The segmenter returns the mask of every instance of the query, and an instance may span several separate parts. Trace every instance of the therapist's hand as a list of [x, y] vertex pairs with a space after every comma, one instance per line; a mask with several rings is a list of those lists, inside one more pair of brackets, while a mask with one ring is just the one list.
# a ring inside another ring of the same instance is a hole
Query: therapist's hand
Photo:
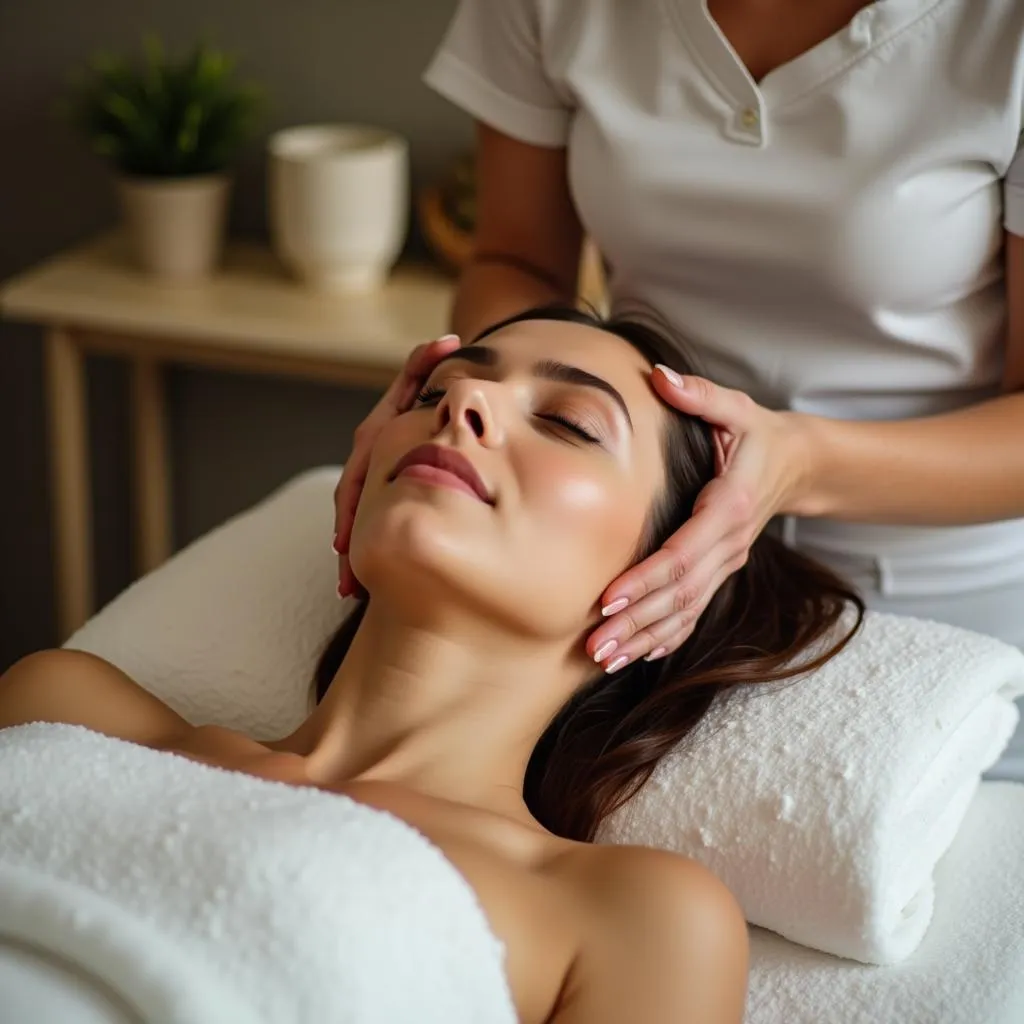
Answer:
[[587, 639], [586, 650], [603, 667], [612, 672], [641, 657], [655, 660], [682, 646], [716, 591], [731, 574], [745, 564], [752, 543], [775, 514], [790, 511], [803, 484], [807, 465], [805, 431], [801, 414], [766, 410], [741, 392], [720, 387], [703, 378], [675, 374], [660, 367], [652, 373], [652, 384], [665, 402], [683, 412], [703, 419], [715, 428], [716, 476], [699, 494], [692, 517], [657, 552], [616, 579], [602, 595], [602, 611], [608, 619]]
[[355, 514], [366, 478], [372, 448], [382, 428], [388, 421], [410, 409], [439, 360], [459, 347], [460, 341], [456, 335], [447, 335], [441, 338], [419, 346], [412, 351], [403, 369], [368, 416], [355, 431], [353, 449], [335, 491], [335, 514], [333, 547], [339, 558], [339, 574], [338, 595], [342, 597], [357, 594], [359, 587], [347, 558]]

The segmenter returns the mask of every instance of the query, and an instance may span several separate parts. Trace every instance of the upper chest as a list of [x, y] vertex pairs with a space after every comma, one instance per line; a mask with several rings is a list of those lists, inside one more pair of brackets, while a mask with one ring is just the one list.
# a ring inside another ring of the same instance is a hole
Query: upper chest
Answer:
[[1024, 109], [1024, 5], [1015, 0], [885, 0], [872, 4], [819, 4], [826, 14], [798, 27], [766, 23], [767, 0], [754, 20], [752, 1], [720, 0], [708, 10], [700, 0], [649, 0], [638, 6], [615, 0], [538, 0], [547, 17], [542, 37], [546, 69], [573, 110], [568, 153], [572, 194], [583, 223], [611, 264], [617, 288], [628, 279], [678, 289], [683, 278], [706, 296], [733, 290], [742, 281], [744, 302], [755, 288], [769, 307], [799, 303], [812, 280], [815, 293], [858, 308], [929, 308], [976, 289], [991, 277], [1001, 242], [1002, 179], [1016, 153]]
[[387, 784], [362, 782], [346, 784], [341, 791], [359, 802], [386, 811], [404, 820], [436, 845], [472, 887], [497, 936], [506, 944], [509, 981], [523, 1021], [545, 1021], [550, 1016], [570, 967], [581, 946], [587, 915], [586, 896], [572, 881], [572, 855], [564, 852], [569, 844], [548, 840], [518, 823], [493, 814], [423, 796], [408, 789]]
[[918, 148], [927, 125], [944, 126], [950, 134], [975, 126], [1000, 135], [1001, 147], [990, 156], [1008, 163], [1020, 130], [1024, 87], [1024, 7], [1015, 0], [786, 0], [648, 0], [637, 4], [614, 0], [537, 0], [544, 71], [579, 120], [594, 126], [607, 146], [655, 156], [685, 150], [699, 160], [705, 151], [731, 151], [742, 161], [744, 148], [816, 151], [850, 160], [865, 152], [896, 147], [911, 126]]
[[[576, 889], [567, 882], [559, 853], [566, 845], [502, 817], [426, 797], [400, 786], [374, 782], [356, 782], [329, 789], [368, 807], [387, 812], [412, 827], [436, 847], [471, 887], [494, 933], [505, 947], [508, 980], [521, 1020], [542, 1022], [550, 1016], [573, 958], [579, 949], [585, 909]], [[172, 752], [198, 761], [270, 781], [317, 788], [306, 775], [301, 757], [270, 751], [265, 746], [230, 730], [203, 726], [176, 744]], [[381, 871], [386, 874], [390, 865], [380, 864]]]
[[746, 69], [753, 81], [759, 82], [771, 72], [792, 62], [821, 45], [847, 27], [861, 10], [872, 5], [870, 0], [824, 0], [818, 3], [808, 3], [803, 0], [707, 0], [707, 17], [712, 21], [740, 64]]

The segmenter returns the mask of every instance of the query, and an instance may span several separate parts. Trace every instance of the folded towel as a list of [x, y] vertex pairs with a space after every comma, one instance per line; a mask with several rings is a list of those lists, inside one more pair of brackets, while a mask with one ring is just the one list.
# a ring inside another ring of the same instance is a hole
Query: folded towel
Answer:
[[1024, 692], [1024, 654], [1006, 644], [949, 626], [869, 612], [862, 631], [842, 655], [808, 677], [783, 684], [737, 690], [718, 703], [690, 738], [660, 764], [649, 784], [602, 828], [601, 841], [638, 843], [671, 849], [702, 860], [734, 891], [750, 921], [805, 945], [867, 963], [890, 964], [907, 957], [920, 943], [933, 913], [935, 864], [950, 846], [985, 769], [998, 759], [1018, 721], [1013, 698]]
[[0, 732], [0, 934], [60, 956], [109, 986], [145, 1020], [173, 1024], [222, 1021], [240, 1024], [471, 1022], [513, 1024], [517, 1019], [504, 972], [504, 953], [469, 885], [432, 843], [396, 817], [334, 794], [262, 780], [116, 740], [73, 726], [36, 723]]
[[884, 968], [853, 963], [792, 944], [768, 932], [754, 929], [751, 938], [751, 968], [745, 1024], [1021, 1024], [1024, 1020], [1024, 888], [1021, 868], [1024, 863], [1024, 786], [1005, 782], [982, 782], [953, 844], [937, 866], [935, 916], [926, 936], [914, 954], [899, 964]]

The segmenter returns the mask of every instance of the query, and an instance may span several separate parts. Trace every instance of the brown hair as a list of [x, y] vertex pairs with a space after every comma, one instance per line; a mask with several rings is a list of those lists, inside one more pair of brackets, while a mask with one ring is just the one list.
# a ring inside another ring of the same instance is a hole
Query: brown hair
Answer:
[[[575, 840], [592, 841], [602, 821], [629, 800], [650, 777], [660, 760], [694, 730], [717, 695], [739, 684], [779, 682], [816, 669], [836, 655], [851, 639], [863, 619], [864, 603], [856, 591], [827, 568], [790, 549], [769, 534], [761, 534], [752, 545], [746, 562], [716, 592], [685, 643], [675, 652], [655, 662], [638, 661], [611, 675], [601, 674], [578, 690], [549, 724], [534, 748], [524, 779], [524, 798], [533, 816], [553, 833]], [[668, 485], [650, 515], [636, 553], [636, 562], [656, 551], [691, 515], [700, 490], [715, 476], [713, 433], [704, 421], [678, 413], [670, 417], [663, 447]], [[600, 318], [573, 308], [551, 307], [525, 312], [488, 328], [478, 339], [520, 320], [544, 319], [575, 323], [608, 331], [628, 342], [653, 364], [662, 363], [684, 374], [699, 372], [695, 362], [660, 331], [639, 320]], [[366, 606], [364, 602], [353, 611], [326, 646], [315, 672], [316, 701], [322, 700], [360, 626]], [[856, 608], [854, 624], [838, 637], [832, 635], [847, 605]]]

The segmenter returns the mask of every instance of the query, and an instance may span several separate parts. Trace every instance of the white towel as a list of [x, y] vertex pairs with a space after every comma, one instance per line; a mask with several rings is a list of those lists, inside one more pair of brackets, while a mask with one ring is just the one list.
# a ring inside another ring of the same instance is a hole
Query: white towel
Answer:
[[79, 727], [38, 723], [0, 731], [0, 934], [65, 958], [112, 989], [145, 1020], [173, 1024], [229, 1021], [233, 1024], [404, 1024], [408, 1022], [513, 1024], [517, 1019], [504, 972], [504, 955], [471, 888], [434, 845], [399, 819], [336, 794], [270, 782], [102, 736]]
[[1024, 785], [1004, 782], [984, 782], [980, 786], [953, 845], [935, 869], [936, 897], [934, 920], [918, 950], [906, 960], [889, 968], [862, 965], [797, 946], [768, 932], [754, 929], [751, 939], [751, 970], [745, 1024], [1023, 1024], [1024, 1014]]
[[1000, 642], [948, 626], [874, 613], [846, 652], [809, 678], [735, 693], [711, 711], [691, 739], [662, 762], [649, 784], [602, 829], [602, 841], [660, 846], [693, 856], [711, 868], [737, 896], [749, 921], [805, 945], [867, 963], [890, 964], [906, 958], [921, 942], [933, 914], [935, 864], [950, 846], [985, 769], [997, 760], [1018, 720], [1013, 698], [1024, 692], [1024, 654]]

